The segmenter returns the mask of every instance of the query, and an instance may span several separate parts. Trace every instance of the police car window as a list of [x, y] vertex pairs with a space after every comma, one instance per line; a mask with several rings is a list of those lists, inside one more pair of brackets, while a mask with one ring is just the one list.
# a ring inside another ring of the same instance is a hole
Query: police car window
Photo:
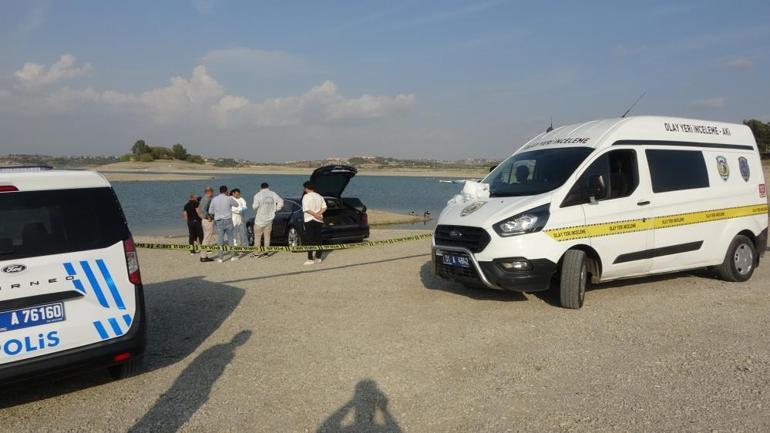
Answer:
[[[580, 177], [568, 194], [563, 202], [562, 207], [588, 203], [591, 196], [597, 201], [616, 199], [630, 196], [636, 189], [639, 183], [638, 170], [638, 165], [635, 151], [630, 149], [621, 149], [608, 152], [596, 159]], [[596, 194], [591, 185], [592, 179], [604, 186], [603, 194]]]
[[645, 151], [650, 171], [653, 192], [657, 193], [710, 187], [704, 158], [702, 152], [698, 151], [683, 150], [649, 149]]
[[487, 175], [483, 182], [490, 184], [490, 196], [496, 197], [536, 195], [550, 191], [562, 185], [575, 169], [594, 149], [583, 147], [571, 147], [569, 148], [543, 149], [524, 152], [514, 155], [499, 165]]
[[90, 188], [85, 189], [0, 193], [0, 261], [104, 248], [129, 237], [129, 232], [121, 209], [114, 194], [110, 188]]

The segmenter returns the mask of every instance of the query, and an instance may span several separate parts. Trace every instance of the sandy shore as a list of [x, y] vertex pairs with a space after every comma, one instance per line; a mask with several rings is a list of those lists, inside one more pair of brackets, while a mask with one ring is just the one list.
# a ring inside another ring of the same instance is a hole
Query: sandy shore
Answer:
[[205, 175], [178, 173], [142, 173], [138, 172], [134, 173], [126, 172], [108, 172], [99, 172], [102, 174], [111, 182], [119, 181], [122, 182], [147, 181], [178, 181], [201, 180], [215, 179], [217, 176], [209, 175]]

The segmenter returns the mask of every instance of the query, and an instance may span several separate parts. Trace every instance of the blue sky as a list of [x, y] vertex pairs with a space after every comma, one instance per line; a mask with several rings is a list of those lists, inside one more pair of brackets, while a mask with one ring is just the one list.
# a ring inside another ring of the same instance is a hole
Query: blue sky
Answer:
[[557, 125], [620, 115], [642, 91], [648, 92], [634, 113], [672, 115], [731, 121], [754, 117], [770, 122], [770, 1], [589, 2], [453, 1], [324, 2], [199, 0], [154, 2], [8, 1], [0, 6], [0, 153], [121, 154], [139, 137], [156, 146], [180, 142], [196, 153], [273, 161], [353, 155], [379, 155], [444, 159], [503, 157], [547, 126], [551, 115]]

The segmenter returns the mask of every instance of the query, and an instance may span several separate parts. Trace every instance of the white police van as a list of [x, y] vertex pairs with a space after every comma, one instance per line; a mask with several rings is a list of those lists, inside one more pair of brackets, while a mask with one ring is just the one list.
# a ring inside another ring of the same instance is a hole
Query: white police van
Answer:
[[713, 268], [727, 281], [744, 281], [750, 278], [767, 246], [768, 210], [765, 180], [756, 142], [748, 126], [692, 119], [644, 116], [595, 121], [558, 128], [533, 138], [479, 182], [467, 182], [462, 193], [453, 198], [439, 216], [433, 242], [433, 268], [435, 275], [470, 285], [480, 284], [493, 289], [533, 292], [558, 287], [560, 304], [567, 308], [581, 308], [587, 284], [697, 268]]
[[75, 371], [100, 366], [108, 367], [114, 377], [119, 378], [133, 374], [139, 366], [145, 343], [144, 302], [137, 254], [118, 199], [106, 179], [94, 172], [52, 170], [48, 167], [0, 167], [0, 383], [69, 370]]

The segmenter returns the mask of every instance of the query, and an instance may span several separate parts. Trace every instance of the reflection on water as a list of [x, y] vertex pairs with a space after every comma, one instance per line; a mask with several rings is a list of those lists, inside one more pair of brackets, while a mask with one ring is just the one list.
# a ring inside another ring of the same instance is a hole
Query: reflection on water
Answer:
[[[186, 235], [186, 226], [182, 219], [182, 209], [192, 191], [201, 195], [204, 186], [211, 185], [215, 187], [224, 184], [231, 188], [240, 188], [250, 207], [252, 198], [262, 182], [268, 182], [272, 189], [284, 197], [300, 197], [302, 192], [302, 183], [307, 180], [307, 176], [295, 175], [232, 175], [220, 176], [212, 180], [113, 182], [114, 188], [120, 200], [132, 231], [136, 235]], [[430, 211], [435, 218], [454, 194], [458, 193], [462, 186], [456, 184], [440, 183], [436, 177], [357, 176], [349, 185], [344, 195], [359, 197], [368, 208], [405, 213], [412, 211], [421, 216], [426, 210]], [[407, 225], [400, 225], [395, 228], [405, 228], [419, 229], [427, 227], [422, 223]]]

